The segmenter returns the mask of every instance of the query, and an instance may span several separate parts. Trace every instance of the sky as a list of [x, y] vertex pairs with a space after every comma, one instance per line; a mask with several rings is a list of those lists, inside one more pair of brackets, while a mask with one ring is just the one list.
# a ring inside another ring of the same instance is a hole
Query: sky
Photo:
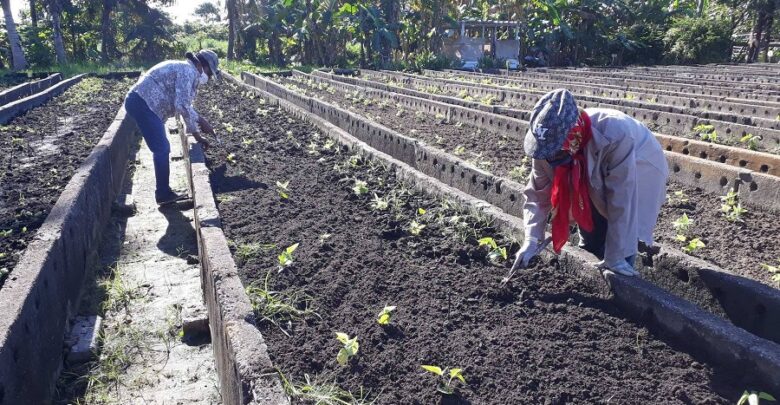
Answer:
[[[176, 0], [174, 5], [162, 8], [171, 16], [175, 23], [182, 23], [188, 20], [194, 20], [193, 13], [197, 6], [209, 0]], [[19, 20], [19, 11], [23, 9], [27, 9], [30, 3], [26, 0], [11, 0], [11, 6], [15, 19]]]

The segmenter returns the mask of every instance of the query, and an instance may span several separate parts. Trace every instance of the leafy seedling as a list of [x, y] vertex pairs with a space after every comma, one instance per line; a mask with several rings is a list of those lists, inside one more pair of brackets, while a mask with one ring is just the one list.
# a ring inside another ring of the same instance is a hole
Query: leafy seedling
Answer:
[[375, 192], [374, 194], [374, 198], [372, 202], [371, 203], [371, 207], [376, 210], [381, 211], [382, 211], [386, 210], [389, 206], [389, 202], [388, 200], [384, 198], [380, 198]]
[[754, 135], [749, 133], [747, 133], [747, 134], [740, 138], [740, 142], [744, 144], [749, 149], [754, 151], [758, 149], [758, 142], [763, 139], [759, 136]]
[[777, 400], [771, 395], [765, 392], [748, 391], [744, 391], [737, 404], [738, 405], [742, 405], [746, 404], [753, 405], [759, 405], [761, 400], [771, 401], [773, 402]]
[[419, 236], [422, 231], [426, 226], [426, 225], [418, 223], [416, 220], [412, 220], [408, 228], [409, 233], [414, 236]]
[[280, 270], [290, 265], [294, 262], [293, 253], [298, 247], [300, 243], [296, 243], [289, 246], [282, 251], [278, 256], [278, 262], [280, 266]]
[[684, 204], [689, 202], [689, 199], [687, 195], [681, 190], [680, 190], [667, 195], [667, 199], [669, 203], [669, 204], [673, 205]]
[[369, 190], [366, 182], [361, 180], [355, 180], [355, 183], [352, 189], [355, 194], [359, 196], [366, 194], [370, 191]]
[[462, 145], [458, 145], [454, 150], [454, 154], [458, 156], [462, 155], [466, 152], [466, 148]]
[[704, 141], [708, 141], [714, 143], [718, 143], [718, 137], [713, 125], [705, 124], [700, 124], [693, 128], [694, 132], [699, 135], [700, 139]]
[[724, 214], [727, 220], [734, 222], [742, 222], [742, 216], [747, 213], [747, 209], [743, 208], [738, 200], [738, 193], [732, 190], [728, 192], [726, 196], [721, 197], [721, 201], [724, 203], [721, 206], [721, 210]]
[[389, 325], [392, 316], [392, 312], [396, 310], [396, 306], [385, 306], [379, 314], [378, 316], [377, 323], [382, 326], [384, 326]]
[[226, 158], [227, 161], [231, 164], [235, 164], [236, 162], [236, 155], [233, 153], [229, 153]]
[[242, 145], [245, 147], [247, 147], [253, 144], [255, 140], [244, 137], [243, 139], [242, 137]]
[[694, 221], [689, 218], [684, 212], [678, 219], [674, 221], [672, 225], [677, 232], [678, 236], [686, 234]]
[[280, 198], [284, 199], [288, 199], [289, 197], [289, 191], [288, 187], [289, 185], [289, 181], [281, 182], [277, 181], [276, 184], [276, 190], [280, 197]]
[[488, 259], [493, 263], [498, 263], [502, 260], [507, 260], [507, 252], [505, 247], [499, 247], [496, 242], [492, 237], [483, 237], [478, 240], [480, 246], [488, 246], [489, 251], [488, 255]]
[[780, 284], [780, 259], [778, 259], [778, 265], [771, 265], [763, 263], [762, 262], [761, 266], [770, 273], [770, 278], [775, 282], [779, 284]]
[[333, 235], [329, 233], [326, 233], [319, 235], [319, 240], [320, 244], [325, 244], [332, 236]]
[[682, 248], [685, 252], [690, 254], [699, 249], [706, 247], [706, 245], [698, 238], [693, 238]]
[[346, 365], [350, 358], [354, 357], [358, 353], [359, 349], [359, 345], [357, 337], [350, 338], [346, 333], [336, 332], [336, 338], [344, 345], [340, 349], [337, 355], [337, 360], [338, 364], [342, 365]]
[[437, 391], [446, 395], [450, 395], [454, 394], [454, 382], [457, 380], [464, 384], [468, 384], [463, 376], [461, 368], [442, 369], [441, 367], [433, 365], [420, 365], [423, 369], [440, 377], [437, 386]]

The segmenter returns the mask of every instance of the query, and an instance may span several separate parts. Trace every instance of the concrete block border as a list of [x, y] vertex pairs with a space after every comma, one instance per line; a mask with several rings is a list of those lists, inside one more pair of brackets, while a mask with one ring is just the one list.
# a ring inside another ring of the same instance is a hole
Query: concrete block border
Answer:
[[0, 125], [6, 124], [15, 117], [38, 106], [43, 104], [52, 98], [62, 93], [66, 90], [79, 82], [88, 75], [82, 74], [69, 79], [61, 81], [45, 90], [21, 99], [11, 102], [0, 107]]
[[[666, 150], [665, 154], [669, 165], [670, 179], [691, 187], [699, 187], [709, 192], [724, 195], [730, 190], [737, 190], [742, 201], [747, 202], [775, 211], [780, 211], [780, 178], [762, 173], [752, 171], [742, 167], [734, 167], [724, 163]], [[306, 77], [349, 91], [356, 91], [401, 104], [410, 109], [423, 111], [433, 114], [440, 114], [448, 119], [470, 124], [486, 130], [490, 133], [497, 133], [515, 137], [527, 131], [528, 123], [519, 119], [449, 103], [387, 91], [377, 88], [368, 88], [326, 78], [321, 74]], [[266, 86], [269, 92], [283, 98], [296, 97], [283, 87], [270, 82]], [[315, 100], [304, 102], [314, 105], [325, 104]], [[488, 201], [506, 210], [506, 208], [493, 200]], [[363, 120], [352, 113], [347, 113], [359, 120]], [[379, 126], [370, 122], [361, 126], [370, 125]], [[255, 83], [260, 80], [268, 82], [268, 79], [260, 78]]]
[[[642, 279], [622, 277], [608, 272], [604, 274], [615, 303], [631, 317], [660, 330], [663, 336], [670, 338], [686, 350], [704, 356], [714, 363], [729, 367], [737, 367], [752, 375], [769, 389], [780, 390], [780, 345], [758, 337]], [[264, 85], [272, 91], [278, 91], [273, 83], [254, 75], [243, 73], [242, 78], [251, 85], [258, 82], [257, 86], [244, 86], [273, 104], [278, 105], [294, 116], [313, 124], [326, 134], [365, 156], [389, 163], [402, 177], [413, 181], [418, 189], [436, 195], [444, 195], [469, 207], [481, 210], [495, 219], [495, 223], [512, 234], [523, 235], [522, 219], [496, 207], [460, 187], [452, 187], [422, 173], [418, 167], [407, 162], [409, 155], [388, 154], [371, 146], [371, 138], [359, 133], [356, 138], [351, 126], [347, 129], [321, 115], [314, 106], [318, 101], [293, 94], [292, 100], [286, 100], [262, 89]], [[577, 275], [592, 284], [599, 284], [601, 276], [590, 266], [597, 259], [578, 248], [567, 247], [557, 259], [563, 269]], [[546, 258], [551, 259], [552, 253], [544, 252]]]
[[[222, 400], [225, 405], [255, 404], [260, 405], [282, 405], [290, 403], [269, 357], [263, 336], [255, 326], [252, 306], [239, 277], [237, 267], [230, 251], [226, 237], [221, 227], [221, 222], [210, 183], [210, 175], [201, 146], [186, 136], [183, 127], [178, 124], [187, 166], [189, 188], [194, 204], [195, 225], [201, 266], [201, 280], [207, 312]], [[227, 73], [222, 76], [232, 78]]]
[[57, 73], [40, 80], [23, 83], [6, 90], [0, 93], [0, 106], [2, 106], [18, 99], [26, 97], [50, 87], [62, 80], [62, 74]]
[[0, 307], [4, 315], [0, 318], [0, 405], [49, 403], [62, 363], [63, 345], [69, 319], [77, 313], [80, 293], [87, 270], [97, 262], [97, 248], [102, 231], [110, 216], [111, 205], [122, 186], [132, 146], [138, 139], [136, 125], [122, 107], [101, 139], [70, 180], [33, 240], [27, 248], [0, 292]]

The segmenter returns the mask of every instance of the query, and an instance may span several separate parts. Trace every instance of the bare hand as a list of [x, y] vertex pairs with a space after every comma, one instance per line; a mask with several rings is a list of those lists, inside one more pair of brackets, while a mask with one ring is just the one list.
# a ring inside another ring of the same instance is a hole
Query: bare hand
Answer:
[[202, 136], [198, 133], [193, 133], [193, 135], [204, 150], [205, 151], [210, 145], [210, 143]]
[[206, 133], [211, 135], [215, 135], [215, 132], [213, 128], [206, 118], [205, 118], [201, 116], [198, 120], [199, 127], [200, 127], [202, 131]]

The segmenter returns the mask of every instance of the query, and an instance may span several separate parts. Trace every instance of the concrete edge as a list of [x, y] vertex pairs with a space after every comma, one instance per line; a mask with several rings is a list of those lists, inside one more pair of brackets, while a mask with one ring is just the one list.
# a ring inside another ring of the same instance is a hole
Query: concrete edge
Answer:
[[81, 81], [87, 74], [82, 74], [60, 82], [40, 92], [24, 98], [8, 103], [0, 108], [0, 125], [5, 125], [14, 118], [36, 107], [45, 103], [52, 98], [62, 93], [72, 86]]
[[0, 93], [0, 106], [3, 106], [18, 99], [30, 96], [35, 93], [46, 89], [62, 80], [62, 75], [58, 73], [49, 76], [41, 80], [31, 81], [17, 85]]
[[[738, 190], [742, 201], [776, 212], [780, 211], [780, 178], [739, 167], [686, 154], [666, 150], [664, 151], [669, 167], [670, 179], [691, 187], [698, 187], [715, 194], [724, 195], [731, 190]], [[314, 80], [324, 80], [348, 90], [359, 90], [364, 93], [399, 102], [408, 108], [441, 115], [450, 119], [468, 123], [491, 132], [514, 136], [527, 131], [528, 123], [519, 119], [480, 110], [400, 93], [395, 93], [379, 88], [368, 88], [351, 84], [341, 81], [324, 78], [320, 75], [313, 75]], [[280, 86], [278, 91], [288, 91]], [[266, 87], [275, 88], [273, 84]], [[369, 122], [368, 125], [378, 125]]]
[[[605, 277], [617, 305], [634, 319], [656, 326], [666, 336], [689, 351], [704, 356], [714, 363], [746, 370], [747, 374], [755, 371], [755, 377], [775, 392], [780, 391], [780, 345], [758, 337], [642, 279], [625, 277], [606, 272]], [[359, 145], [366, 155], [380, 158], [404, 173], [404, 177], [411, 179], [426, 178], [422, 190], [440, 195], [446, 195], [465, 202], [467, 206], [479, 208], [495, 219], [497, 224], [513, 235], [523, 234], [523, 225], [521, 219], [506, 213], [491, 204], [468, 193], [456, 191], [441, 182], [426, 176], [416, 168], [373, 148], [367, 143], [355, 140], [351, 145]], [[280, 106], [295, 116], [312, 123], [331, 136], [334, 132], [340, 134], [336, 140], [355, 139], [351, 134], [293, 103], [281, 99], [255, 86], [254, 92], [267, 100]], [[562, 268], [580, 276], [592, 285], [596, 276], [591, 264], [597, 260], [592, 255], [575, 247], [567, 246], [557, 258]], [[252, 82], [258, 77], [244, 73], [241, 77]], [[545, 258], [552, 259], [555, 255], [544, 251]]]
[[[187, 166], [189, 187], [194, 204], [195, 224], [201, 267], [201, 280], [208, 317], [222, 400], [225, 405], [261, 404], [265, 405], [290, 404], [285, 391], [268, 355], [264, 337], [254, 324], [254, 316], [251, 304], [241, 280], [226, 237], [221, 227], [221, 222], [210, 183], [210, 172], [201, 146], [187, 136], [180, 122], [178, 130], [181, 137]], [[232, 77], [226, 73], [222, 77]]]
[[0, 292], [0, 308], [4, 308], [0, 321], [0, 405], [31, 403], [46, 403], [50, 400], [62, 363], [64, 337], [69, 325], [69, 320], [78, 310], [80, 292], [87, 270], [98, 262], [97, 250], [103, 228], [110, 218], [111, 204], [121, 189], [137, 128], [122, 106], [96, 146], [73, 175], [11, 274]]

